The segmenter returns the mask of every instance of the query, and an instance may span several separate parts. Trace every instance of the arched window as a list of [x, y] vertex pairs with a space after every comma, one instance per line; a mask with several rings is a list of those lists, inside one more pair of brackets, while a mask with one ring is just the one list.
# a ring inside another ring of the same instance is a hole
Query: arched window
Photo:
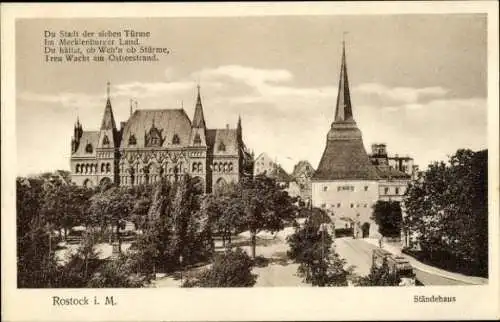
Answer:
[[109, 139], [107, 135], [105, 135], [103, 139], [103, 145], [109, 145], [110, 141], [109, 143]]
[[106, 166], [106, 171], [107, 173], [111, 172], [110, 165], [110, 163], [107, 163]]
[[227, 172], [228, 170], [228, 165], [229, 164], [225, 163], [224, 164], [223, 172]]
[[221, 141], [218, 146], [218, 150], [221, 151], [226, 151], [226, 149], [225, 144]]
[[89, 164], [86, 164], [85, 167], [85, 173], [88, 173], [89, 171]]
[[193, 163], [192, 166], [192, 172], [194, 172], [198, 171], [198, 167], [197, 163]]
[[198, 172], [203, 172], [203, 164], [202, 163], [198, 163], [197, 169], [198, 167]]
[[105, 163], [101, 164], [101, 172], [104, 173], [105, 171], [105, 164], [103, 164]]
[[199, 134], [197, 132], [194, 138], [194, 144], [196, 145], [200, 145], [201, 143], [201, 138]]
[[178, 135], [176, 134], [175, 133], [172, 140], [172, 144], [180, 144], [180, 139]]
[[88, 143], [85, 148], [85, 152], [88, 153], [93, 153], [93, 149], [92, 144]]
[[229, 163], [229, 168], [228, 168], [231, 173], [233, 170], [233, 163], [231, 163], [233, 162]]
[[78, 164], [76, 164], [75, 173], [79, 173], [80, 169], [80, 165]]
[[128, 144], [131, 145], [136, 145], [137, 141], [136, 143], [136, 138], [134, 134], [131, 134], [129, 138]]

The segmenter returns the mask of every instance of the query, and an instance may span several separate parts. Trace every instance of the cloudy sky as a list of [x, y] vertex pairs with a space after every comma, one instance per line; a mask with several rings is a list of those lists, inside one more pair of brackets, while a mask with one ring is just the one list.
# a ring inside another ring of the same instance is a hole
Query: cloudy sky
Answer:
[[[211, 128], [236, 126], [238, 115], [242, 116], [244, 141], [257, 154], [265, 151], [290, 171], [299, 160], [307, 159], [316, 167], [323, 151], [328, 130], [333, 119], [339, 74], [342, 34], [346, 30], [347, 59], [354, 116], [363, 134], [365, 147], [369, 150], [371, 143], [386, 142], [390, 154], [411, 155], [423, 169], [432, 160], [444, 160], [459, 148], [483, 149], [487, 147], [487, 70], [486, 15], [301, 16], [216, 18], [19, 20], [16, 25], [16, 123], [18, 175], [69, 168], [70, 142], [74, 123], [78, 114], [85, 130], [98, 130], [104, 107], [107, 81], [111, 82], [112, 103], [117, 123], [129, 117], [129, 98], [137, 99], [139, 108], [155, 109], [183, 107], [192, 119], [196, 94], [196, 83], [200, 83], [207, 126]], [[153, 63], [112, 63], [50, 64], [43, 61], [43, 30], [118, 31], [126, 28], [152, 32], [148, 45], [171, 48], [171, 54]]]

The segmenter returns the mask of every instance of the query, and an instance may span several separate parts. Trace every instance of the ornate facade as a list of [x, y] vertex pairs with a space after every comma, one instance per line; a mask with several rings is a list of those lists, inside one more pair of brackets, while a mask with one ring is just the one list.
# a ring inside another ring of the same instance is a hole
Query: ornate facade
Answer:
[[154, 183], [164, 177], [174, 182], [186, 173], [200, 182], [206, 192], [212, 191], [216, 186], [238, 181], [243, 176], [252, 176], [253, 159], [243, 143], [241, 118], [239, 118], [236, 128], [210, 129], [206, 127], [199, 87], [193, 121], [191, 121], [183, 109], [166, 109], [158, 110], [138, 109], [134, 111], [126, 122], [121, 122], [120, 129], [117, 129], [109, 96], [109, 83], [108, 86], [108, 96], [100, 129], [99, 131], [84, 131], [79, 119], [75, 125], [71, 145], [71, 162], [72, 181], [80, 185], [92, 186], [107, 183], [113, 183], [117, 185], [132, 185]]

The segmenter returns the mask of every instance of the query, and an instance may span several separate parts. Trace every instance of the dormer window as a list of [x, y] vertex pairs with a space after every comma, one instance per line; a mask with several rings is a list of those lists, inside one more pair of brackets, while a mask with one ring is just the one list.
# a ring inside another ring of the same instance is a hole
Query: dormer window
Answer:
[[180, 139], [178, 135], [176, 134], [175, 133], [172, 139], [172, 144], [180, 144]]
[[200, 145], [201, 143], [201, 138], [199, 134], [197, 132], [194, 138], [194, 141], [193, 141], [195, 145]]
[[226, 151], [226, 148], [224, 143], [222, 142], [220, 142], [218, 146], [218, 150], [221, 151]]
[[161, 136], [162, 131], [155, 127], [154, 122], [153, 123], [152, 127], [150, 130], [145, 136], [146, 142], [146, 147], [158, 147], [162, 145], [163, 140]]
[[85, 148], [85, 152], [88, 153], [93, 153], [93, 149], [92, 144], [88, 143]]
[[131, 134], [129, 138], [128, 144], [131, 145], [135, 145], [137, 144], [135, 135], [133, 134]]
[[110, 141], [109, 143], [109, 139], [107, 135], [105, 135], [103, 139], [103, 145], [109, 145]]

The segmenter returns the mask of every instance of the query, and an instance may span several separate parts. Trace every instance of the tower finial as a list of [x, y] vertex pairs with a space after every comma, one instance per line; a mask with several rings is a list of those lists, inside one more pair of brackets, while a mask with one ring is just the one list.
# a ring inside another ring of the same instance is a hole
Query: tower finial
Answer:
[[132, 102], [133, 100], [132, 99], [128, 100], [130, 101], [130, 115], [131, 117], [133, 113], [133, 109]]
[[110, 97], [110, 83], [108, 80], [107, 85], [107, 99], [111, 98]]
[[138, 101], [137, 100], [133, 101], [135, 102], [135, 110], [139, 109], [138, 108]]

